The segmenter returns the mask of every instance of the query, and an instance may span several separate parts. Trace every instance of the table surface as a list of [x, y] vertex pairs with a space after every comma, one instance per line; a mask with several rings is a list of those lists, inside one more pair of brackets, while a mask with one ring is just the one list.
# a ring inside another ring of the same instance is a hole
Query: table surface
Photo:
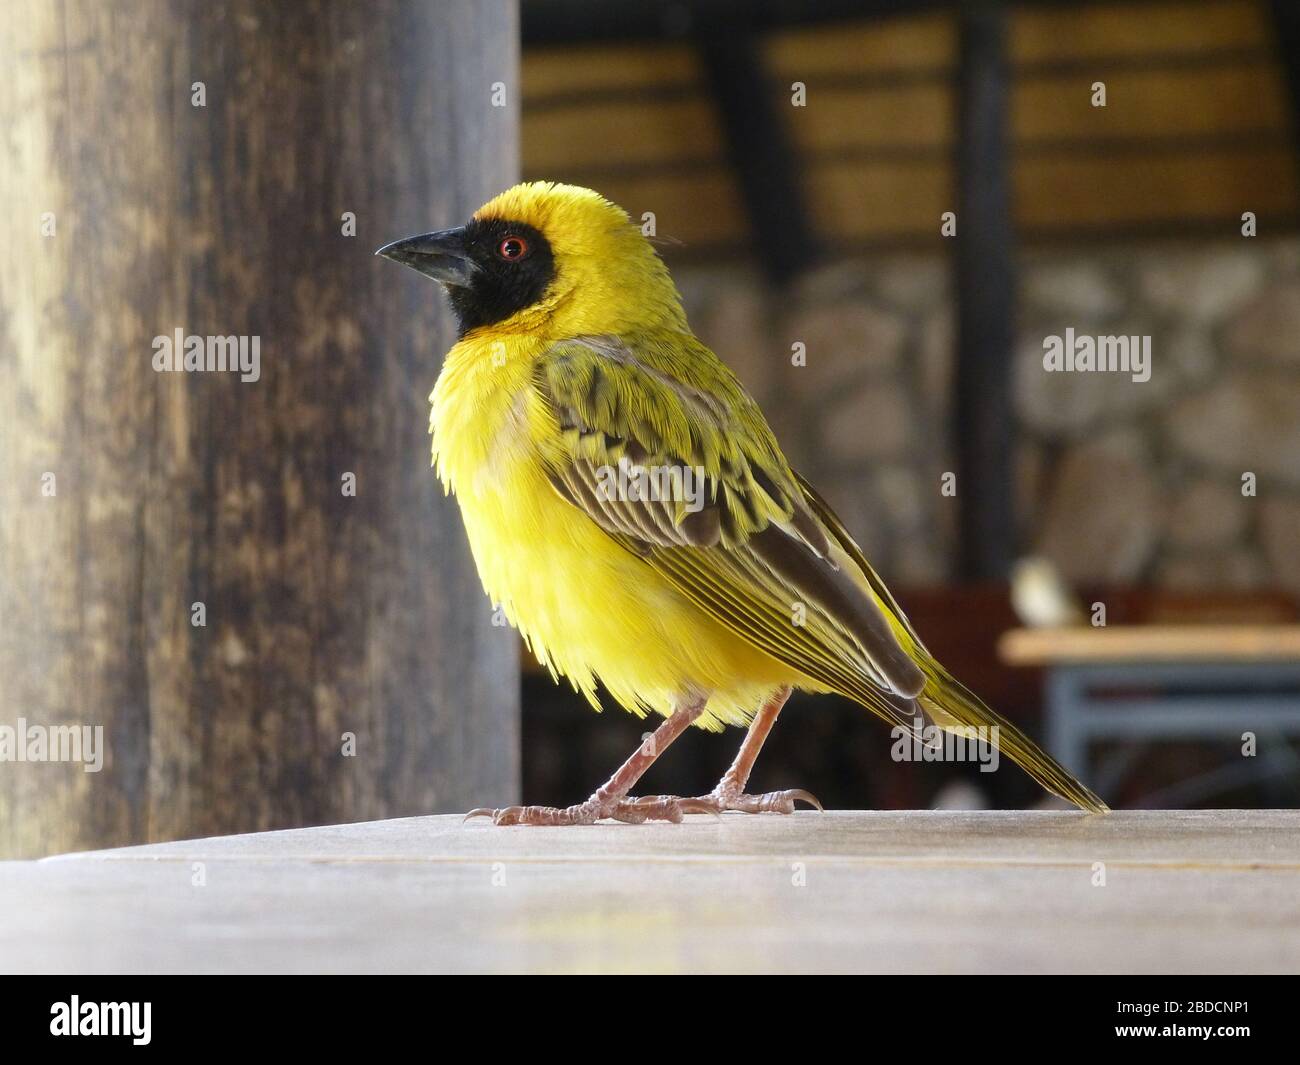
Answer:
[[1003, 634], [998, 643], [999, 656], [1009, 664], [1021, 666], [1047, 666], [1072, 663], [1087, 664], [1160, 661], [1234, 663], [1289, 662], [1300, 663], [1300, 625], [1143, 625], [1095, 627], [1086, 626], [1036, 629], [1013, 629]]
[[970, 812], [908, 811], [687, 818], [683, 825], [603, 825], [564, 829], [504, 828], [443, 816], [262, 833], [0, 864], [0, 970], [24, 972], [353, 972], [357, 971], [730, 972], [818, 971], [971, 972], [1300, 971], [1300, 811], [1118, 812], [1100, 817], [1062, 811]]

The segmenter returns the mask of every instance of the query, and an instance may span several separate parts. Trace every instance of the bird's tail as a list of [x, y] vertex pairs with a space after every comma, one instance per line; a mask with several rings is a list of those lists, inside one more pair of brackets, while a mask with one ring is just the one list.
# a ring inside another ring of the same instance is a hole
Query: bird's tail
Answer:
[[917, 701], [937, 727], [958, 735], [973, 735], [994, 746], [1013, 761], [1047, 790], [1089, 812], [1099, 813], [1109, 811], [1106, 803], [1043, 750], [1021, 730], [988, 706], [953, 677], [924, 651], [924, 659], [920, 664], [928, 679]]
[[882, 691], [856, 679], [835, 689], [920, 740], [924, 738], [922, 717], [944, 732], [995, 748], [1025, 771], [1044, 788], [1088, 812], [1103, 813], [1109, 809], [1105, 802], [1039, 746], [1019, 728], [992, 709], [944, 669], [919, 642], [912, 643], [900, 634], [900, 642], [909, 643], [908, 650], [926, 676], [925, 685], [917, 696], [911, 699]]
[[918, 706], [937, 727], [957, 735], [970, 736], [973, 727], [975, 737], [992, 744], [1049, 791], [1090, 812], [1105, 812], [1109, 809], [1102, 800], [1020, 730], [963, 686], [929, 653], [887, 587], [867, 561], [860, 548], [830, 508], [801, 476], [799, 481], [814, 512], [839, 543], [852, 576], [887, 616], [893, 635], [926, 677], [924, 685], [914, 700], [882, 693], [857, 677], [835, 689], [903, 728], [911, 710]]

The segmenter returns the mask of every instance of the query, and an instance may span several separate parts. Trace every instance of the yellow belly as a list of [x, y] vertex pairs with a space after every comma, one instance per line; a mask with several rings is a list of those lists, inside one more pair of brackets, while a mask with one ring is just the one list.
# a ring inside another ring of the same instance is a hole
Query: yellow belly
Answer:
[[497, 482], [459, 500], [468, 536], [485, 590], [522, 634], [541, 664], [566, 677], [596, 706], [597, 677], [619, 703], [640, 716], [650, 711], [668, 715], [686, 691], [701, 689], [711, 693], [708, 707], [698, 724], [715, 729], [725, 724], [745, 724], [775, 687], [795, 680], [790, 669], [735, 636], [691, 603], [637, 557], [616, 544], [596, 524], [557, 494], [538, 465], [523, 457], [499, 472]]
[[543, 449], [560, 439], [553, 415], [531, 387], [531, 362], [542, 343], [516, 337], [501, 349], [488, 340], [464, 340], [451, 350], [432, 396], [431, 425], [437, 474], [458, 501], [478, 571], [487, 594], [523, 636], [542, 665], [565, 677], [599, 709], [597, 682], [631, 712], [669, 714], [690, 691], [709, 692], [709, 705], [697, 723], [707, 729], [746, 723], [775, 689], [783, 684], [808, 685], [807, 679], [744, 641], [696, 607], [640, 559], [617, 544], [585, 514], [562, 498], [551, 485], [542, 462]]

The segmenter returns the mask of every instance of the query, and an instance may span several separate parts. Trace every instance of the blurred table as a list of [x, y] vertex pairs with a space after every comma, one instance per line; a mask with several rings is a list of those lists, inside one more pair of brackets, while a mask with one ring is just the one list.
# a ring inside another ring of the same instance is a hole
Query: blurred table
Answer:
[[25, 862], [0, 862], [0, 960], [10, 973], [436, 972], [757, 973], [786, 972], [1294, 972], [1300, 969], [1300, 811], [1125, 811], [1099, 816], [1069, 811], [869, 812], [688, 818], [685, 824], [500, 829], [454, 816], [421, 817], [169, 843]]
[[1254, 733], [1258, 760], [1214, 772], [1200, 786], [1218, 789], [1252, 776], [1297, 772], [1300, 762], [1286, 741], [1300, 734], [1300, 625], [1150, 625], [1011, 630], [999, 642], [1000, 657], [1008, 664], [1046, 669], [1046, 746], [1063, 764], [1103, 791], [1114, 780], [1089, 779], [1089, 747], [1102, 740], [1150, 741], [1235, 738], [1245, 743], [1245, 733]]

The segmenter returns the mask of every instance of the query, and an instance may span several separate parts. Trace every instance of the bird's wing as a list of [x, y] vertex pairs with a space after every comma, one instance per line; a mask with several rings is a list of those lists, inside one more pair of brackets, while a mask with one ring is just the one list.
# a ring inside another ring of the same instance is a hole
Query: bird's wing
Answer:
[[[1049, 790], [1090, 811], [1105, 811], [1106, 804], [1025, 735], [953, 678], [927, 651], [899, 606], [831, 509], [788, 465], [756, 404], [726, 367], [693, 337], [679, 333], [650, 336], [579, 338], [552, 346], [537, 362], [533, 386], [554, 417], [558, 430], [543, 456], [556, 491], [733, 633], [800, 673], [848, 697], [911, 733], [922, 716], [948, 731], [987, 738]], [[692, 508], [682, 494], [636, 499], [618, 488], [648, 483], [617, 474], [621, 463], [629, 471], [675, 469], [703, 478], [702, 507]]]
[[[899, 641], [887, 607], [840, 569], [826, 526], [809, 505], [800, 482], [788, 466], [756, 404], [730, 372], [693, 337], [679, 333], [627, 338], [584, 337], [555, 345], [537, 361], [533, 385], [554, 416], [559, 432], [545, 459], [554, 489], [731, 631], [793, 669], [868, 706], [889, 721], [911, 729], [918, 713], [914, 701], [926, 678]], [[689, 487], [700, 490], [692, 504]]]

